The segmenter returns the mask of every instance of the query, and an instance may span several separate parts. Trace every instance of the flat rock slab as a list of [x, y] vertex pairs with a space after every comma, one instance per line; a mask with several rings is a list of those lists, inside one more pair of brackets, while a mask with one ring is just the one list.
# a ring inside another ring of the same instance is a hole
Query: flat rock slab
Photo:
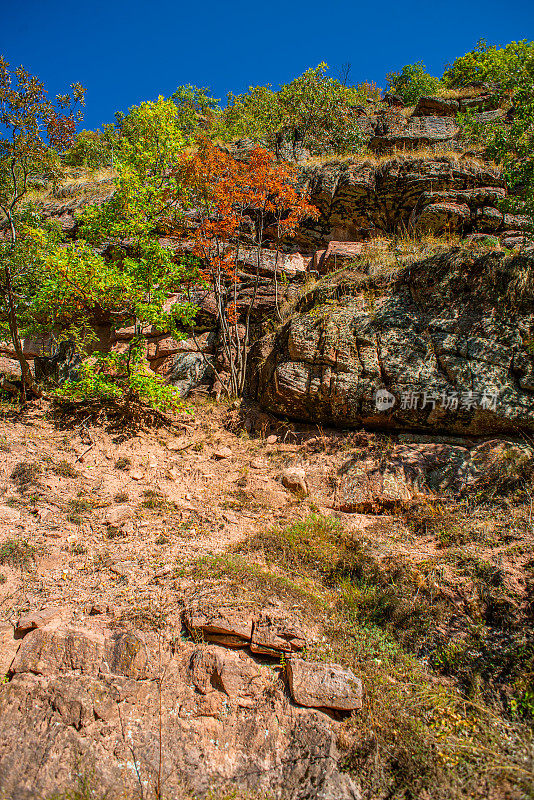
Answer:
[[211, 610], [206, 609], [198, 610], [187, 609], [183, 615], [183, 622], [193, 636], [200, 633], [206, 640], [229, 647], [247, 647], [250, 643], [252, 632], [252, 614], [243, 610], [232, 608], [222, 608]]
[[37, 628], [42, 628], [51, 624], [55, 621], [60, 621], [68, 616], [68, 609], [62, 607], [50, 606], [36, 611], [32, 611], [22, 615], [18, 621], [15, 630], [15, 638], [21, 638], [31, 631]]
[[310, 662], [294, 657], [289, 659], [286, 668], [291, 695], [296, 703], [302, 706], [317, 708], [326, 708], [343, 711], [350, 711], [362, 708], [362, 682], [352, 672], [335, 663]]
[[303, 632], [293, 620], [282, 618], [283, 619], [274, 618], [269, 615], [261, 615], [254, 623], [250, 648], [252, 653], [274, 656], [278, 656], [281, 652], [288, 653], [302, 650], [307, 642]]

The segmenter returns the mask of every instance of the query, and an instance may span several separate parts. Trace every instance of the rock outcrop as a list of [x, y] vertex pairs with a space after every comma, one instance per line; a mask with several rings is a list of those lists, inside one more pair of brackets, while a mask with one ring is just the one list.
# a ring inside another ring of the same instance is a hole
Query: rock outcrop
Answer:
[[[333, 160], [322, 165], [303, 169], [303, 178], [310, 192], [311, 202], [321, 211], [318, 220], [303, 224], [297, 234], [297, 241], [301, 249], [323, 249], [330, 240], [354, 242], [417, 226], [433, 230], [459, 230], [463, 233], [479, 232], [490, 233], [510, 227], [515, 229], [515, 221], [504, 219], [504, 215], [494, 207], [505, 193], [503, 180], [499, 169], [468, 158], [442, 155], [434, 158], [408, 157], [391, 158], [379, 164], [368, 161], [349, 160], [345, 161]], [[426, 206], [446, 202], [454, 205], [456, 210], [450, 214], [456, 220], [454, 225], [447, 227], [447, 220], [436, 223], [434, 216], [429, 222], [421, 214]], [[486, 218], [482, 210], [491, 208], [498, 216], [498, 220]]]
[[[165, 778], [165, 796], [181, 796], [183, 788], [202, 796], [231, 782], [265, 796], [287, 800], [359, 800], [360, 792], [354, 781], [340, 770], [335, 720], [317, 707], [348, 712], [361, 706], [361, 684], [355, 676], [335, 664], [318, 664], [297, 659], [291, 667], [290, 688], [297, 705], [292, 704], [278, 670], [241, 650], [194, 643], [174, 635], [146, 633], [113, 625], [104, 614], [71, 621], [57, 619], [55, 610], [46, 609], [27, 616], [19, 627], [23, 638], [5, 646], [13, 658], [9, 671], [9, 681], [0, 688], [0, 794], [18, 800], [46, 797], [74, 790], [79, 782], [105, 796], [141, 796], [156, 784], [158, 773]], [[233, 626], [220, 615], [211, 615], [209, 623], [219, 631]], [[237, 631], [250, 635], [245, 619]]]
[[534, 430], [534, 354], [531, 347], [534, 328], [534, 257], [494, 253], [479, 257], [458, 248], [412, 265], [389, 281], [374, 280], [353, 270], [345, 270], [326, 277], [301, 300], [292, 316], [275, 332], [258, 343], [250, 383], [265, 410], [309, 421], [374, 428], [482, 435]]

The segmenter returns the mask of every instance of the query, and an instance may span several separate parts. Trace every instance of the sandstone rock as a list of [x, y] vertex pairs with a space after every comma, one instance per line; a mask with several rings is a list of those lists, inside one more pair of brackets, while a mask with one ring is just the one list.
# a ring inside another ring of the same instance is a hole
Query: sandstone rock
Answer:
[[57, 629], [46, 628], [37, 628], [26, 635], [22, 641], [19, 649], [11, 667], [12, 673], [31, 673], [43, 675], [53, 675], [63, 672], [76, 670], [86, 674], [98, 674], [102, 663], [105, 641], [102, 635], [90, 630], [72, 627]]
[[303, 632], [298, 624], [293, 620], [273, 617], [268, 614], [261, 614], [254, 622], [250, 647], [251, 652], [265, 655], [278, 656], [281, 652], [288, 653], [299, 651], [303, 649], [306, 643]]
[[190, 392], [206, 380], [210, 380], [213, 376], [213, 356], [202, 353], [185, 351], [163, 359], [158, 359], [152, 362], [152, 368], [161, 375], [171, 384], [177, 388], [182, 397], [188, 396]]
[[[306, 221], [299, 228], [296, 237], [301, 247], [325, 250], [330, 240], [341, 242], [355, 242], [409, 226], [412, 215], [423, 206], [436, 202], [450, 202], [470, 205], [472, 220], [476, 218], [476, 209], [482, 205], [490, 205], [495, 201], [485, 202], [475, 187], [483, 187], [483, 196], [489, 199], [491, 189], [504, 195], [503, 180], [499, 169], [465, 159], [458, 161], [451, 157], [437, 155], [434, 159], [410, 158], [389, 160], [377, 167], [365, 162], [335, 161], [303, 169], [303, 180], [310, 193], [310, 200], [320, 211], [319, 219], [312, 222]], [[435, 117], [442, 124], [455, 124], [451, 118]]]
[[20, 365], [18, 361], [14, 359], [0, 356], [0, 376], [6, 376], [7, 378], [16, 379], [21, 377], [21, 370]]
[[213, 691], [223, 691], [230, 697], [255, 697], [260, 693], [263, 687], [263, 682], [260, 671], [251, 658], [243, 653], [230, 652], [219, 647], [210, 646], [197, 650], [192, 654], [189, 666], [192, 682], [200, 693], [207, 694]]
[[471, 217], [471, 213], [469, 208], [466, 204], [443, 203], [433, 203], [426, 206], [421, 212], [417, 218], [417, 225], [422, 229], [436, 233], [453, 230], [455, 231], [462, 228], [466, 222], [470, 221]]
[[459, 110], [460, 106], [459, 101], [454, 99], [448, 99], [432, 96], [421, 96], [419, 99], [413, 112], [413, 117], [422, 116], [446, 116], [455, 117]]
[[56, 606], [50, 606], [37, 611], [28, 612], [20, 617], [15, 628], [15, 638], [21, 638], [31, 631], [37, 628], [42, 628], [50, 624], [55, 621], [59, 621], [63, 619], [67, 616], [68, 612], [67, 608]]
[[322, 274], [351, 265], [362, 252], [363, 246], [363, 242], [338, 242], [330, 241], [325, 251], [317, 251], [314, 257], [313, 262], [314, 269]]
[[289, 467], [283, 471], [281, 476], [282, 484], [291, 491], [301, 493], [306, 496], [309, 494], [309, 488], [306, 479], [306, 474], [304, 469], [299, 467]]
[[320, 662], [309, 662], [292, 656], [287, 662], [286, 670], [291, 694], [296, 703], [303, 706], [319, 708], [326, 708], [343, 711], [350, 711], [362, 708], [362, 683], [352, 672], [337, 664]]
[[257, 666], [252, 659], [243, 653], [230, 652], [222, 650], [218, 655], [217, 675], [224, 692], [230, 697], [256, 697], [264, 687], [264, 682]]
[[163, 336], [150, 342], [148, 348], [148, 356], [149, 360], [164, 358], [175, 355], [179, 353], [196, 353], [201, 352], [213, 354], [215, 336], [213, 331], [207, 331], [198, 335], [193, 338], [177, 340], [169, 336]]
[[193, 636], [200, 634], [208, 641], [214, 642], [230, 647], [245, 647], [250, 643], [252, 632], [252, 614], [242, 609], [228, 607], [216, 609], [186, 609], [183, 614], [183, 622]]
[[107, 665], [111, 673], [124, 676], [138, 680], [148, 677], [148, 655], [146, 646], [139, 634], [133, 631], [120, 631], [115, 633], [105, 642], [105, 656]]
[[13, 626], [8, 623], [0, 622], [0, 679], [2, 679], [8, 674], [11, 665], [20, 645], [20, 641], [14, 637], [14, 633]]
[[431, 146], [435, 149], [452, 147], [459, 134], [459, 127], [453, 117], [436, 115], [432, 116], [416, 116], [409, 118], [400, 113], [394, 116], [390, 114], [388, 118], [380, 118], [376, 129], [377, 133], [370, 141], [369, 145], [370, 149], [382, 153], [391, 151], [396, 148], [414, 149], [418, 147]]
[[482, 491], [497, 494], [532, 479], [534, 475], [534, 450], [528, 445], [493, 439], [479, 445], [439, 442], [401, 442], [392, 445], [388, 453], [381, 457], [363, 452], [350, 458], [341, 468], [335, 506], [345, 512], [371, 513], [386, 509], [395, 509], [411, 505], [413, 500], [420, 499], [421, 492], [459, 497]]
[[213, 452], [213, 458], [217, 460], [222, 460], [227, 459], [232, 457], [232, 451], [230, 447], [226, 446], [222, 446], [218, 448]]
[[20, 512], [18, 509], [10, 507], [11, 506], [0, 505], [0, 523], [15, 523], [21, 520], [21, 516]]

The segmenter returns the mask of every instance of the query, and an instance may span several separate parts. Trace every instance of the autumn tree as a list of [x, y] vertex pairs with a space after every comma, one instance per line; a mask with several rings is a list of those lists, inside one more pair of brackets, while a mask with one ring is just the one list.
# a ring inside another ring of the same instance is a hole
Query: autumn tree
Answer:
[[0, 286], [1, 309], [7, 320], [7, 324], [21, 371], [24, 397], [28, 390], [37, 393], [35, 382], [24, 354], [19, 331], [19, 306], [25, 304], [25, 299], [17, 294], [18, 269], [25, 270], [28, 266], [28, 252], [36, 243], [35, 237], [21, 235], [30, 228], [18, 212], [29, 190], [31, 176], [42, 173], [57, 174], [58, 166], [56, 153], [71, 144], [84, 101], [84, 88], [79, 84], [72, 84], [70, 93], [56, 96], [55, 102], [49, 101], [42, 81], [31, 75], [22, 67], [13, 70], [4, 58], [0, 57], [0, 207], [7, 236], [0, 242], [0, 260], [2, 271]]
[[[57, 397], [79, 400], [114, 400], [127, 405], [134, 400], [160, 409], [178, 406], [178, 392], [149, 370], [146, 359], [146, 338], [149, 332], [167, 331], [180, 339], [182, 326], [191, 324], [196, 308], [185, 298], [168, 309], [166, 303], [169, 295], [182, 289], [189, 278], [197, 276], [195, 266], [186, 258], [177, 258], [173, 250], [160, 240], [164, 234], [175, 229], [182, 219], [183, 197], [181, 178], [174, 169], [184, 150], [184, 139], [176, 121], [178, 112], [173, 100], [157, 99], [132, 108], [122, 120], [115, 150], [118, 174], [114, 195], [101, 205], [88, 206], [79, 216], [79, 237], [77, 241], [58, 246], [44, 264], [32, 302], [33, 315], [48, 329], [61, 329], [62, 336], [74, 339], [80, 352], [88, 356], [82, 367], [79, 380], [67, 382], [55, 392]], [[116, 327], [132, 325], [134, 333], [124, 353], [102, 351], [96, 340], [100, 326]]]
[[[187, 190], [187, 201], [196, 208], [195, 227], [191, 233], [194, 239], [194, 254], [201, 259], [203, 276], [213, 292], [222, 347], [229, 372], [228, 393], [235, 396], [242, 394], [245, 382], [250, 335], [251, 314], [257, 297], [259, 278], [267, 234], [276, 247], [276, 265], [278, 261], [279, 247], [284, 237], [293, 233], [302, 219], [317, 216], [317, 211], [298, 188], [296, 168], [276, 162], [274, 154], [260, 147], [255, 148], [246, 162], [237, 160], [204, 139], [199, 141], [196, 153], [183, 155], [175, 169]], [[249, 253], [252, 246], [255, 262], [255, 279], [249, 302], [240, 307], [238, 293], [238, 269], [245, 250]]]

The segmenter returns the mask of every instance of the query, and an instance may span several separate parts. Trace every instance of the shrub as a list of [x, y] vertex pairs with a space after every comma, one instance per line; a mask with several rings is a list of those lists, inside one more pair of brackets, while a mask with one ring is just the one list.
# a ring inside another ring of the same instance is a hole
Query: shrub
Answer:
[[36, 482], [42, 471], [41, 465], [36, 462], [31, 462], [26, 461], [17, 463], [11, 473], [11, 478], [21, 491], [31, 484]]
[[53, 471], [58, 475], [62, 477], [69, 478], [74, 478], [79, 477], [79, 473], [74, 466], [67, 461], [63, 460], [57, 464], [53, 467]]
[[102, 132], [99, 130], [93, 131], [87, 130], [83, 130], [78, 133], [72, 145], [64, 154], [64, 163], [70, 166], [79, 167], [85, 167], [91, 170], [94, 170], [110, 166], [112, 163], [112, 158], [114, 138], [113, 125], [107, 125]]
[[392, 92], [400, 96], [406, 105], [415, 105], [420, 96], [436, 94], [440, 85], [440, 80], [427, 73], [424, 63], [420, 61], [413, 64], [408, 64], [402, 67], [401, 72], [389, 72], [386, 77], [388, 91]]
[[28, 569], [35, 560], [36, 549], [25, 540], [9, 539], [0, 545], [0, 564], [6, 564], [16, 568], [24, 569]]
[[534, 43], [526, 40], [514, 41], [501, 48], [488, 44], [485, 39], [480, 39], [473, 50], [458, 58], [451, 64], [447, 66], [442, 79], [445, 86], [456, 88], [464, 87], [475, 82], [486, 81], [496, 82], [504, 90], [510, 90], [517, 84], [526, 73], [531, 72], [534, 61]]

